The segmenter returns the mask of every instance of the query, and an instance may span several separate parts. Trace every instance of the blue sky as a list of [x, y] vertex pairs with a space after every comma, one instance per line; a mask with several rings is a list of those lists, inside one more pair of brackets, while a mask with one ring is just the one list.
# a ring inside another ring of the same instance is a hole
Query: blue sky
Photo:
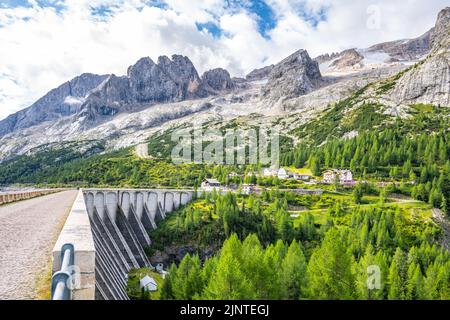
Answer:
[[[364, 48], [376, 43], [419, 36], [434, 25], [438, 11], [448, 5], [448, 0], [414, 0], [402, 1], [380, 0], [113, 0], [0, 0], [0, 119], [11, 113], [28, 106], [51, 89], [84, 72], [103, 74], [112, 73], [119, 75], [126, 74], [127, 67], [146, 55], [155, 60], [161, 55], [183, 54], [190, 58], [200, 73], [215, 67], [226, 68], [234, 76], [244, 76], [253, 69], [277, 62], [298, 49], [306, 49], [312, 57], [325, 53], [329, 53], [355, 47]], [[379, 12], [379, 27], [369, 28], [367, 22], [373, 9]]]
[[[269, 32], [276, 27], [277, 21], [277, 16], [269, 2], [262, 0], [253, 0], [249, 1], [235, 0], [223, 0], [223, 7], [230, 12], [238, 12], [243, 10], [254, 16], [257, 24], [260, 35], [266, 38], [270, 38]], [[0, 4], [0, 8], [29, 8], [36, 6], [43, 8], [53, 8], [59, 13], [63, 12], [66, 7], [63, 0], [2, 0]], [[306, 4], [300, 1], [295, 9], [295, 13], [314, 27], [321, 21], [326, 20], [326, 14], [327, 6], [321, 6], [316, 13], [307, 8]], [[102, 17], [111, 15], [114, 9], [120, 6], [123, 1], [113, 1], [109, 4], [104, 1], [98, 2], [94, 1], [90, 6], [92, 15]], [[215, 37], [220, 37], [223, 33], [223, 31], [218, 23], [213, 21], [203, 22], [196, 22], [198, 30], [206, 30]], [[170, 6], [165, 0], [147, 0], [142, 2], [142, 6], [156, 7], [164, 9], [170, 8]], [[216, 14], [211, 12], [213, 16]]]
[[62, 10], [63, 6], [62, 1], [56, 0], [52, 1], [46, 0], [37, 0], [33, 1], [25, 0], [2, 0], [0, 4], [0, 8], [13, 8], [22, 7], [29, 8], [33, 6], [33, 5], [37, 5], [43, 8], [46, 7], [51, 7], [58, 10]]

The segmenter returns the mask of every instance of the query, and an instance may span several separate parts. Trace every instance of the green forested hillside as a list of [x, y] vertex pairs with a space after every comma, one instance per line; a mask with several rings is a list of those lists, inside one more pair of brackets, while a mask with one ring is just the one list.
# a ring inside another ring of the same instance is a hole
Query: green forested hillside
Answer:
[[[295, 197], [275, 196], [273, 204], [269, 195], [256, 198], [238, 199], [229, 194], [201, 200], [201, 209], [193, 205], [180, 211], [163, 223], [161, 228], [150, 234], [155, 243], [169, 245], [175, 242], [216, 243], [225, 240], [220, 251], [203, 262], [198, 255], [186, 255], [178, 265], [172, 264], [160, 294], [160, 299], [387, 299], [450, 299], [450, 254], [437, 244], [442, 235], [439, 227], [430, 220], [429, 209], [422, 206], [407, 206], [400, 204], [380, 204], [351, 207], [337, 207], [329, 209], [324, 219], [312, 216], [308, 211], [301, 212], [296, 224], [289, 217], [287, 203], [293, 201]], [[367, 288], [368, 267], [380, 268], [379, 286], [372, 290]], [[206, 226], [214, 226], [215, 234], [203, 231], [212, 229]]]

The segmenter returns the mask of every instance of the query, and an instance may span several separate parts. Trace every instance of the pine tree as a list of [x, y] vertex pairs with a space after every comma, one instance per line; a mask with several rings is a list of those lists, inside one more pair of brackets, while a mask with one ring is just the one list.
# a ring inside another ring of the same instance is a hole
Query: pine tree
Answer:
[[411, 263], [408, 269], [406, 288], [407, 292], [406, 293], [406, 298], [409, 300], [418, 300], [422, 298], [423, 296], [423, 277], [420, 268], [420, 266], [414, 262], [412, 263]]
[[282, 295], [281, 284], [281, 277], [279, 271], [281, 268], [282, 263], [287, 253], [287, 249], [282, 240], [278, 240], [275, 245], [272, 244], [267, 247], [264, 254], [264, 263], [271, 272], [270, 273], [267, 278], [268, 283], [270, 283], [270, 287], [271, 289], [269, 293], [269, 299], [281, 299]]
[[292, 241], [292, 242], [288, 249], [286, 256], [282, 262], [280, 271], [281, 275], [281, 288], [283, 292], [281, 297], [284, 299], [297, 299], [304, 296], [304, 292], [306, 289], [306, 261], [302, 251], [299, 245], [296, 241]]
[[214, 300], [231, 300], [254, 299], [256, 295], [255, 291], [251, 284], [242, 271], [240, 262], [233, 256], [231, 252], [224, 253], [221, 254], [215, 273], [211, 277], [208, 285], [205, 290], [203, 298]]
[[264, 259], [264, 252], [256, 234], [250, 234], [244, 241], [242, 245], [242, 262], [241, 260], [242, 270], [253, 285], [255, 289], [255, 294], [258, 299], [267, 299], [270, 297], [270, 293], [273, 284], [268, 281], [269, 277], [273, 272], [265, 262]]
[[356, 204], [360, 204], [363, 194], [362, 186], [359, 184], [357, 184], [354, 189], [352, 195], [353, 195], [353, 199]]
[[188, 300], [192, 299], [200, 294], [203, 288], [203, 285], [201, 275], [200, 260], [197, 254], [192, 257], [189, 255], [185, 255], [185, 256], [178, 267], [175, 277], [172, 282], [172, 289], [175, 299], [182, 300]]
[[442, 195], [441, 200], [441, 204], [440, 208], [444, 213], [448, 213], [449, 212], [448, 209], [447, 200], [444, 195]]
[[163, 300], [170, 300], [175, 298], [173, 292], [173, 282], [176, 277], [177, 268], [175, 264], [172, 264], [168, 272], [165, 277], [163, 284], [161, 288], [160, 298]]
[[321, 245], [311, 256], [307, 269], [309, 288], [309, 294], [311, 298], [318, 299], [351, 299], [354, 295], [354, 276], [352, 272], [352, 256], [347, 250], [347, 246], [343, 240], [342, 236], [337, 229], [332, 228], [327, 232]]
[[[381, 256], [375, 256], [373, 253], [373, 247], [369, 244], [366, 249], [364, 255], [360, 260], [359, 263], [355, 264], [356, 280], [356, 290], [358, 298], [363, 300], [382, 299], [384, 295], [383, 274], [382, 269], [383, 271], [384, 266], [380, 259]], [[380, 270], [380, 274], [376, 273]]]
[[280, 237], [284, 242], [288, 242], [292, 241], [294, 234], [293, 225], [292, 227], [292, 222], [287, 212], [282, 212], [278, 223], [278, 233]]
[[389, 270], [389, 274], [388, 279], [389, 284], [388, 299], [393, 300], [406, 299], [406, 260], [404, 254], [401, 249], [397, 247], [394, 257]]

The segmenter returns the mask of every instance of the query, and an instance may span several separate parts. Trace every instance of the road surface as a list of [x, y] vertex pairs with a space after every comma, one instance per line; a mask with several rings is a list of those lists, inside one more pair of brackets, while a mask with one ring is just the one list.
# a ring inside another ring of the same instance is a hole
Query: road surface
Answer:
[[148, 153], [148, 146], [145, 142], [144, 144], [141, 144], [137, 145], [135, 150], [138, 157], [143, 159], [147, 159], [151, 158]]
[[70, 190], [0, 206], [0, 299], [36, 299], [36, 278], [46, 271], [54, 244], [73, 203], [77, 194], [77, 190]]

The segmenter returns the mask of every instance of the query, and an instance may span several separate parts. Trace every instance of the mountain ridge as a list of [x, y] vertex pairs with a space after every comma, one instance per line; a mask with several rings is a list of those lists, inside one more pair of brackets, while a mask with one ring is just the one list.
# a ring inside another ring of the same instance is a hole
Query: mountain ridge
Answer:
[[[33, 112], [40, 109], [33, 106], [63, 85], [53, 90], [30, 107], [10, 116], [0, 122], [0, 159], [10, 158], [45, 143], [62, 143], [66, 141], [85, 140], [92, 136], [108, 141], [109, 149], [141, 142], [153, 132], [167, 126], [190, 121], [230, 120], [240, 117], [253, 124], [271, 122], [275, 119], [284, 119], [292, 125], [300, 125], [313, 119], [333, 104], [350, 96], [371, 83], [375, 84], [362, 94], [367, 101], [385, 105], [383, 112], [401, 117], [406, 116], [410, 104], [427, 103], [445, 106], [450, 105], [448, 54], [449, 7], [440, 12], [435, 27], [418, 38], [381, 43], [365, 49], [349, 49], [339, 53], [327, 54], [311, 59], [307, 51], [300, 49], [276, 64], [253, 70], [245, 78], [232, 78], [227, 70], [219, 68], [208, 70], [200, 76], [189, 58], [181, 55], [161, 56], [156, 63], [148, 57], [142, 58], [129, 67], [125, 76], [107, 75], [100, 76], [92, 75], [98, 79], [75, 97], [62, 95], [69, 91], [61, 90], [56, 103], [48, 105], [40, 104], [42, 109], [46, 107], [50, 110], [42, 116]], [[395, 57], [400, 54], [402, 59], [413, 59], [400, 61]], [[428, 57], [421, 57], [426, 50]], [[62, 102], [65, 107], [59, 108]]]

